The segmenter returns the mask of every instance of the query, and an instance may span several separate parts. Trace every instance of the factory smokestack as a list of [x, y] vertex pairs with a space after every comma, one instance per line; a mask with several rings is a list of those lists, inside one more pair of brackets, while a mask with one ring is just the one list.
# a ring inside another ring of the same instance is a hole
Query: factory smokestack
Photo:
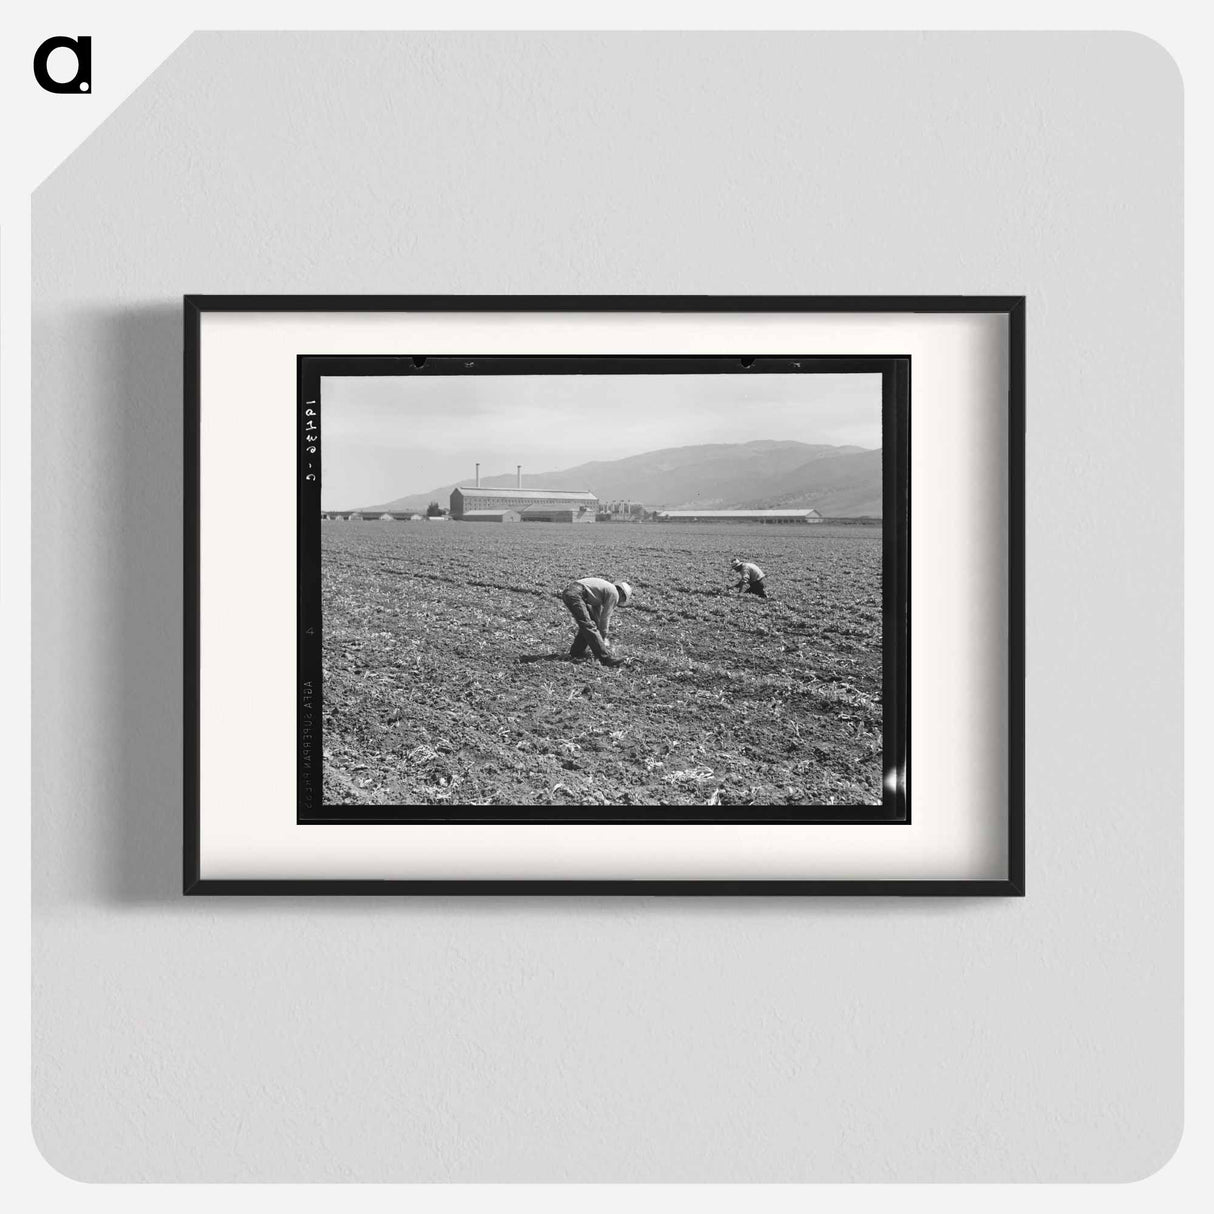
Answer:
[[517, 488], [521, 489], [522, 487], [521, 464], [516, 466]]
[[476, 465], [475, 481], [475, 485], [478, 489], [480, 486], [480, 464], [479, 461]]

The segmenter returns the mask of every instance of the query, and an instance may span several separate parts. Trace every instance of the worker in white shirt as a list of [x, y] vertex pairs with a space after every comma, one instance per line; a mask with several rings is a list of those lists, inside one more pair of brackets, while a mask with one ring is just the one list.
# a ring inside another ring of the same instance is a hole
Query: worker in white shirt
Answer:
[[732, 569], [740, 576], [740, 580], [736, 588], [744, 593], [754, 594], [760, 597], [766, 598], [765, 576], [762, 570], [754, 563], [736, 557], [731, 560]]
[[612, 612], [618, 606], [628, 605], [634, 595], [627, 582], [614, 583], [599, 577], [586, 577], [570, 583], [561, 593], [562, 600], [577, 624], [578, 631], [570, 650], [570, 656], [576, 659], [584, 657], [589, 649], [603, 665], [616, 666], [625, 664], [627, 660], [613, 655], [608, 644], [608, 634]]

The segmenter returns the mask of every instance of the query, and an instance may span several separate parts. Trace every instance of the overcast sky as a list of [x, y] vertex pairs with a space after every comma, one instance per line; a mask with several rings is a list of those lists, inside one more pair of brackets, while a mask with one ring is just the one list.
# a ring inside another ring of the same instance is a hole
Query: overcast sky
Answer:
[[325, 377], [322, 383], [322, 509], [338, 509], [383, 502], [458, 481], [471, 481], [478, 460], [484, 477], [513, 472], [520, 462], [526, 474], [560, 470], [595, 460], [610, 460], [665, 448], [708, 443], [736, 443], [765, 439], [878, 448], [881, 444], [880, 376], [876, 374], [704, 375]]

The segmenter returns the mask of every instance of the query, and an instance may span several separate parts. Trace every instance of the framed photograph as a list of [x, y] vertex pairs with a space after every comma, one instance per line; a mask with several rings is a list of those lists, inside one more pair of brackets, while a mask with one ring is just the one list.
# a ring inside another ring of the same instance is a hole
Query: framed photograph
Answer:
[[324, 893], [1023, 894], [1023, 539], [1024, 299], [1017, 297], [186, 297], [185, 307], [186, 854], [186, 893]]

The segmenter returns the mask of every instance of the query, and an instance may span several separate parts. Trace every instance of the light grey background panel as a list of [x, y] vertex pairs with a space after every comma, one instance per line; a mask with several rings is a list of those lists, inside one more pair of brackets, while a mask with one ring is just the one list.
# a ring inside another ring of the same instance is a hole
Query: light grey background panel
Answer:
[[[1157, 1169], [1181, 1132], [1181, 79], [1161, 48], [1133, 35], [432, 36], [195, 35], [38, 190], [34, 199], [34, 1128], [46, 1158], [70, 1176], [99, 1180], [1130, 1180]], [[1029, 300], [1028, 898], [1021, 900], [181, 900], [180, 295], [184, 292], [552, 292], [1027, 293]]]

